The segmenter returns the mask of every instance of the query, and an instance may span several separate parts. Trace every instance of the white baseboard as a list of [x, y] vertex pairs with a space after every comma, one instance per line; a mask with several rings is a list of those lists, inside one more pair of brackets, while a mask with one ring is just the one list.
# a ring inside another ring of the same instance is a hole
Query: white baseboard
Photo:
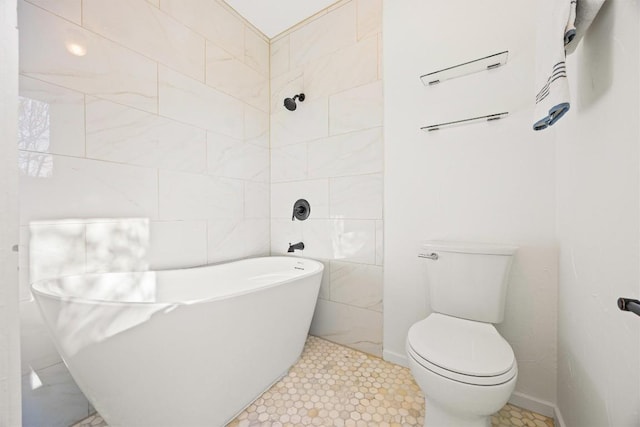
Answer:
[[514, 392], [509, 400], [509, 403], [522, 408], [551, 418], [555, 418], [556, 407], [553, 403], [532, 397], [520, 392]]
[[389, 362], [405, 367], [409, 367], [407, 356], [405, 354], [401, 354], [397, 353], [387, 350], [383, 350], [383, 359]]
[[514, 405], [540, 414], [554, 419], [555, 427], [567, 427], [562, 416], [560, 410], [556, 404], [529, 396], [523, 393], [518, 392], [514, 392], [510, 398], [509, 403]]
[[556, 405], [555, 408], [555, 413], [554, 415], [555, 427], [566, 427], [566, 425], [562, 416], [560, 410]]
[[[520, 392], [514, 392], [509, 400], [509, 403], [522, 408], [554, 419], [556, 427], [566, 427], [559, 409], [555, 404], [541, 399], [536, 398]], [[406, 355], [397, 353], [387, 350], [383, 350], [383, 359], [389, 362], [405, 367], [409, 367], [408, 360]]]

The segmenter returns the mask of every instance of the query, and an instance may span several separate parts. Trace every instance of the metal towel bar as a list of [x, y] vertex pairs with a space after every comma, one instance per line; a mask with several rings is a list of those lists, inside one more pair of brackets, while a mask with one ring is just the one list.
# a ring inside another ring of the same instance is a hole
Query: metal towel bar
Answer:
[[421, 127], [421, 131], [430, 132], [438, 130], [444, 128], [475, 123], [486, 121], [493, 121], [498, 120], [504, 118], [508, 116], [508, 112], [503, 112], [501, 113], [491, 114], [483, 116], [454, 121]]
[[446, 80], [452, 79], [478, 72], [488, 70], [492, 70], [506, 64], [508, 59], [508, 51], [504, 51], [452, 66], [419, 76], [422, 82], [426, 86], [431, 86], [436, 85]]

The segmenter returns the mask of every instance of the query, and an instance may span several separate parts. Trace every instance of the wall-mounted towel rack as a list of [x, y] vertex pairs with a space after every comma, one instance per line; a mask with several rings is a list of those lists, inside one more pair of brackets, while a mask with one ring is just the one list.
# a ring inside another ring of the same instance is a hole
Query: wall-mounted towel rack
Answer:
[[422, 131], [429, 132], [437, 130], [444, 128], [476, 123], [484, 121], [493, 121], [501, 119], [506, 117], [510, 113], [506, 112], [501, 112], [503, 113], [499, 113], [482, 116], [466, 119], [460, 120], [437, 124], [421, 127]]
[[478, 72], [497, 68], [507, 63], [508, 57], [508, 51], [504, 51], [481, 58], [436, 71], [420, 76], [420, 78], [425, 86], [431, 86], [440, 83], [445, 80], [449, 80], [466, 75]]

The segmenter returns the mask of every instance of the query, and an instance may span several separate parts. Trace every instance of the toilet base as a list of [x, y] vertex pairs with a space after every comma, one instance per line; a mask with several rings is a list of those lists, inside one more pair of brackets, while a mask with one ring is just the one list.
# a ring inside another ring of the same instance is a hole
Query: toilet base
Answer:
[[506, 404], [514, 389], [517, 379], [517, 364], [514, 376], [507, 382], [490, 386], [469, 384], [449, 379], [430, 370], [421, 365], [407, 343], [407, 352], [410, 368], [416, 382], [421, 389], [425, 398], [425, 427], [491, 427], [491, 416], [502, 408]]
[[462, 414], [450, 412], [435, 402], [425, 398], [425, 416], [424, 427], [491, 427], [491, 416], [478, 416], [469, 418], [461, 417]]

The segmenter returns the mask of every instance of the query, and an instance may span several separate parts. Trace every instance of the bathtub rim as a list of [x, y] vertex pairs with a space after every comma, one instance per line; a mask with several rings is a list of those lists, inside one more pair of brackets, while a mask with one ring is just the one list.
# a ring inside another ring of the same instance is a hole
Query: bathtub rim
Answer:
[[[313, 259], [301, 257], [273, 256], [247, 258], [207, 265], [181, 268], [175, 268], [163, 270], [133, 271], [77, 274], [39, 280], [29, 285], [30, 291], [40, 297], [66, 302], [88, 304], [123, 306], [138, 306], [142, 307], [157, 306], [167, 307], [186, 306], [223, 300], [270, 289], [274, 287], [288, 284], [303, 279], [311, 277], [319, 273], [323, 274], [325, 267], [323, 263]], [[168, 272], [177, 272], [185, 270], [205, 269], [223, 265], [229, 265], [254, 260], [261, 260], [263, 259], [275, 259], [302, 260], [316, 264], [319, 268], [290, 278], [286, 280], [271, 283], [255, 288], [207, 298], [157, 302], [153, 301], [118, 301], [99, 299], [92, 299], [74, 296], [56, 294], [42, 290], [47, 282], [76, 278], [102, 276], [112, 274], [138, 274]]]

